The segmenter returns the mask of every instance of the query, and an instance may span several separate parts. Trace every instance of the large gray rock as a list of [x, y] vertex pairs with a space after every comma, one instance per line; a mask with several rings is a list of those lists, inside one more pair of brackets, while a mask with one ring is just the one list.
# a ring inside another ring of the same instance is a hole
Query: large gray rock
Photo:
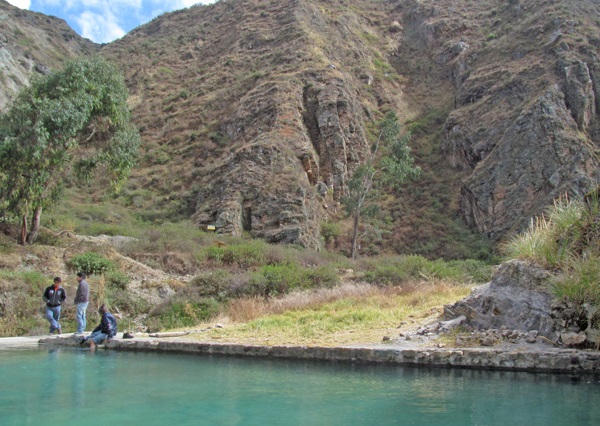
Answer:
[[535, 265], [517, 260], [511, 260], [499, 266], [495, 272], [491, 282], [475, 288], [468, 297], [452, 305], [446, 305], [444, 315], [447, 320], [463, 315], [467, 318], [466, 323], [473, 327], [483, 329], [497, 329], [502, 328], [527, 331], [537, 330], [538, 334], [553, 339], [554, 329], [551, 313], [552, 296], [548, 291], [548, 282], [551, 276], [549, 272]]

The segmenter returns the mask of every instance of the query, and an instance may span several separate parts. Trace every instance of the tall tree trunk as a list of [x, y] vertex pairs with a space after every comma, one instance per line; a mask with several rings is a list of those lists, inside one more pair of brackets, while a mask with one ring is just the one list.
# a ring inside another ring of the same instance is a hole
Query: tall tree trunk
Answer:
[[21, 233], [19, 239], [19, 244], [23, 245], [26, 243], [27, 229], [27, 218], [25, 214], [23, 214], [22, 220]]
[[27, 243], [32, 244], [37, 239], [39, 232], [41, 215], [42, 213], [42, 207], [37, 207], [34, 212], [32, 220], [31, 229], [31, 230], [27, 236], [27, 240], [26, 238]]
[[358, 231], [359, 220], [360, 210], [357, 210], [355, 213], [353, 223], [353, 232], [352, 241], [351, 256], [354, 261], [355, 258], [357, 249]]

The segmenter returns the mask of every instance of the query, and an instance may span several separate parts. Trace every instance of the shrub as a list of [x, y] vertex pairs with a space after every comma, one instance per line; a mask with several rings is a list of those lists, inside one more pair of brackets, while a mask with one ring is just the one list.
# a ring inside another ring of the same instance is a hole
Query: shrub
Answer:
[[385, 264], [378, 264], [372, 269], [368, 270], [365, 274], [365, 280], [370, 283], [384, 286], [399, 285], [409, 279], [410, 275], [404, 270], [393, 265]]
[[265, 265], [251, 277], [249, 287], [251, 293], [255, 295], [270, 296], [275, 296], [287, 293], [295, 289], [306, 289], [324, 287], [329, 288], [339, 283], [339, 279], [337, 271], [332, 265], [325, 265], [314, 268], [303, 268], [295, 263], [287, 262], [273, 265]]
[[586, 303], [600, 307], [600, 258], [592, 255], [591, 257], [572, 262], [572, 269], [555, 277], [552, 284], [552, 289], [553, 293], [558, 299], [574, 303], [578, 305], [582, 305]]
[[483, 283], [491, 281], [492, 271], [492, 265], [483, 261], [471, 259], [467, 259], [465, 260], [460, 260], [448, 261], [449, 265], [457, 268], [462, 271], [463, 276], [474, 283]]
[[227, 271], [218, 269], [213, 272], [205, 272], [198, 275], [190, 282], [190, 285], [198, 288], [198, 294], [205, 296], [212, 296], [218, 299], [224, 299], [231, 296], [236, 291], [231, 287], [232, 279], [232, 274]]
[[299, 266], [293, 263], [281, 263], [283, 264], [267, 265], [263, 266], [259, 271], [252, 276], [250, 283], [250, 287], [253, 293], [267, 297], [286, 293], [292, 289], [300, 286], [301, 280], [301, 272]]
[[209, 139], [218, 146], [221, 147], [226, 147], [229, 142], [229, 138], [224, 134], [220, 132], [213, 132], [209, 134]]
[[116, 270], [112, 270], [107, 272], [105, 277], [106, 281], [111, 288], [126, 289], [127, 285], [130, 281], [130, 279], [128, 275]]
[[148, 327], [149, 331], [159, 331], [163, 329], [173, 329], [193, 326], [199, 322], [206, 321], [218, 314], [220, 310], [220, 305], [215, 299], [209, 298], [193, 298], [189, 299], [183, 295], [179, 295], [149, 312], [150, 313], [146, 323]]
[[454, 261], [447, 262], [440, 259], [432, 261], [419, 256], [401, 256], [393, 258], [383, 258], [373, 259], [366, 262], [365, 281], [383, 286], [400, 285], [410, 280], [416, 280], [425, 279], [432, 280], [436, 279], [459, 283], [475, 282], [480, 283], [488, 281], [491, 277], [491, 265], [476, 260]]
[[316, 268], [306, 269], [304, 272], [304, 282], [311, 288], [329, 288], [333, 287], [339, 283], [339, 276], [337, 270], [333, 266], [329, 265], [324, 265]]
[[570, 201], [566, 196], [555, 201], [554, 206], [543, 215], [532, 220], [529, 229], [525, 232], [516, 236], [503, 245], [502, 249], [508, 258], [518, 258], [533, 261], [543, 266], [560, 269], [569, 269], [569, 263], [573, 258], [583, 255], [587, 252], [597, 250], [598, 232], [598, 220], [600, 216], [598, 212], [598, 200], [593, 198], [587, 203]]
[[245, 241], [239, 244], [220, 246], [212, 246], [202, 249], [199, 254], [199, 258], [231, 266], [238, 266], [242, 268], [257, 267], [267, 263], [266, 253], [268, 246], [265, 242], [258, 240]]
[[150, 303], [144, 299], [137, 296], [129, 292], [126, 289], [115, 287], [108, 289], [106, 297], [102, 302], [114, 307], [118, 307], [120, 311], [126, 312], [130, 317], [134, 317], [140, 315], [148, 313], [150, 311], [151, 307]]
[[89, 275], [96, 274], [101, 274], [115, 269], [114, 263], [95, 252], [88, 252], [75, 256], [69, 261], [69, 266], [75, 270], [84, 272]]
[[321, 225], [321, 231], [320, 229], [321, 234], [324, 239], [326, 244], [330, 244], [334, 242], [336, 238], [340, 235], [342, 231], [341, 226], [338, 222], [322, 222]]

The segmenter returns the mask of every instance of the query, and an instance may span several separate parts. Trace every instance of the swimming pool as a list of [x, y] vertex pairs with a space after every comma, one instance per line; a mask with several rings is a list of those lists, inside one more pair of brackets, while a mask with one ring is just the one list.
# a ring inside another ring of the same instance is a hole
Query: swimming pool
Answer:
[[64, 348], [47, 350], [0, 350], [0, 421], [2, 425], [98, 425], [378, 425], [597, 425], [600, 418], [600, 377], [555, 375], [456, 369], [443, 369], [305, 361], [255, 359], [198, 355], [125, 352]]

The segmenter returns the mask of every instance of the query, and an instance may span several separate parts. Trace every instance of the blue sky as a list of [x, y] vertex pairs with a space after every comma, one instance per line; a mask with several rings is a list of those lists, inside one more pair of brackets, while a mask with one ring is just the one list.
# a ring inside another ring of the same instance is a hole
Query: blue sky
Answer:
[[62, 18], [80, 35], [97, 43], [107, 43], [119, 38], [134, 28], [148, 22], [162, 13], [189, 7], [195, 4], [212, 4], [216, 0], [6, 0], [11, 4], [20, 8]]

